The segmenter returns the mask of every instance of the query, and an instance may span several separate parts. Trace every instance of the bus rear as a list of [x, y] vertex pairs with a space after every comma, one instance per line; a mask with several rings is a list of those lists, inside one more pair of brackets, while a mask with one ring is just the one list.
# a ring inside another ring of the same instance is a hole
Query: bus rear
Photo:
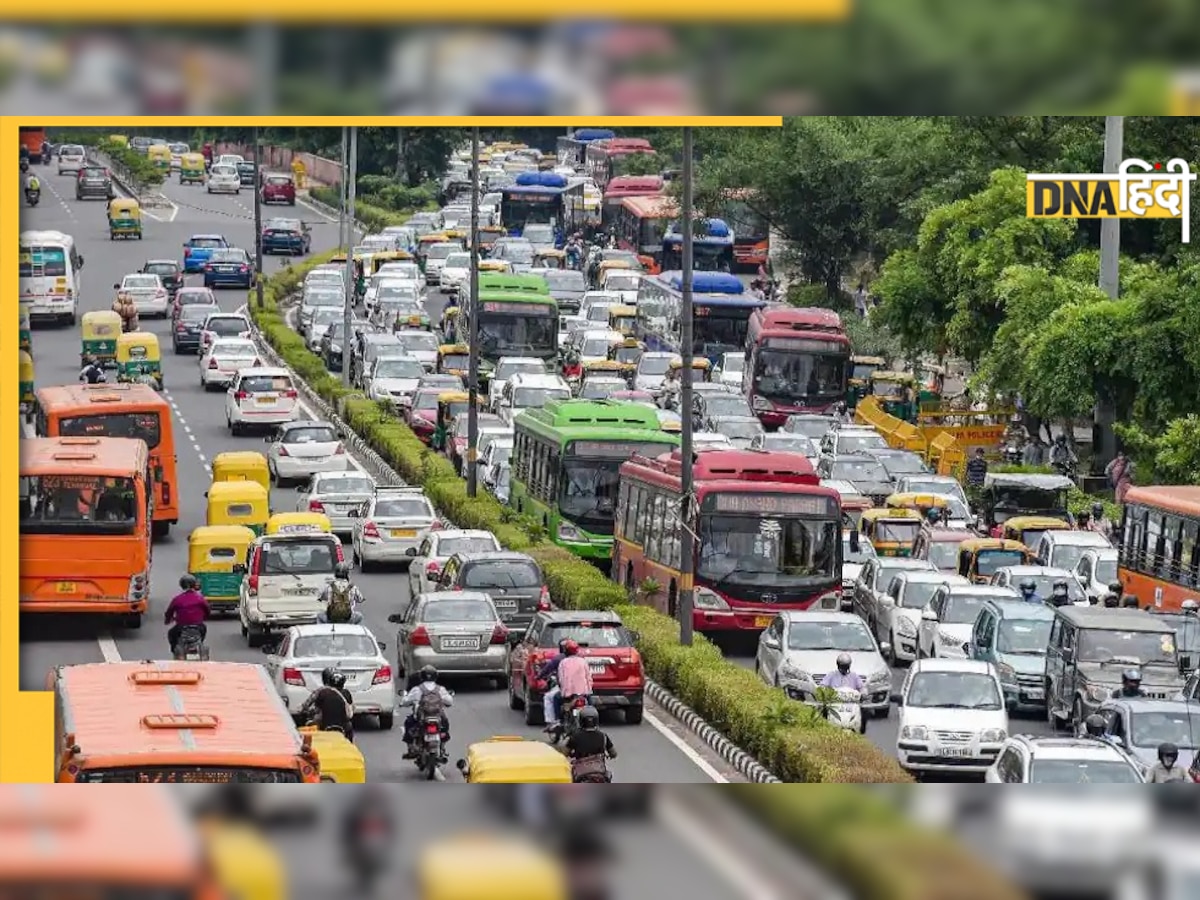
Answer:
[[148, 454], [143, 441], [117, 438], [34, 438], [21, 441], [19, 489], [19, 607], [22, 613], [102, 614], [120, 616], [127, 627], [139, 627], [149, 599], [151, 498]]
[[551, 172], [526, 172], [516, 176], [515, 184], [501, 188], [500, 218], [502, 224], [511, 236], [522, 236], [527, 225], [554, 225], [557, 246], [562, 247], [566, 234], [576, 229], [586, 215], [582, 180], [570, 185], [564, 176]]
[[770, 224], [766, 217], [756, 209], [752, 190], [730, 190], [722, 199], [722, 215], [731, 226], [734, 236], [734, 264], [743, 271], [754, 271], [768, 263], [770, 256]]
[[65, 233], [53, 231], [28, 231], [21, 233], [19, 240], [19, 302], [29, 313], [31, 320], [47, 320], [74, 325], [76, 320], [80, 286], [79, 274], [84, 260], [78, 255], [73, 238]]
[[[734, 233], [724, 220], [714, 218], [695, 221], [693, 237], [693, 271], [731, 273], [734, 266]], [[662, 268], [682, 270], [683, 236], [678, 222], [673, 222], [667, 229], [662, 242]]]
[[772, 429], [783, 427], [789, 416], [801, 413], [826, 413], [845, 398], [850, 361], [850, 341], [842, 334], [776, 329], [758, 331], [752, 327], [749, 336], [749, 377], [745, 380], [748, 401], [765, 428]]
[[660, 175], [650, 176], [622, 176], [614, 178], [610, 181], [603, 192], [602, 223], [606, 228], [618, 224], [624, 200], [637, 197], [660, 197], [665, 187], [665, 181]]
[[634, 157], [653, 154], [655, 152], [648, 140], [635, 138], [613, 138], [608, 140], [592, 142], [588, 146], [585, 153], [585, 162], [587, 173], [602, 191], [606, 190], [608, 183], [615, 177], [628, 174]]
[[588, 145], [596, 141], [611, 140], [616, 133], [609, 129], [592, 128], [575, 130], [572, 134], [559, 137], [557, 141], [556, 152], [558, 163], [578, 169], [582, 168], [585, 163], [585, 155]]
[[620, 200], [611, 222], [607, 219], [605, 225], [611, 224], [616, 227], [619, 248], [653, 260], [661, 269], [663, 258], [663, 241], [671, 219], [678, 215], [678, 206], [671, 198], [662, 196], [627, 196]]

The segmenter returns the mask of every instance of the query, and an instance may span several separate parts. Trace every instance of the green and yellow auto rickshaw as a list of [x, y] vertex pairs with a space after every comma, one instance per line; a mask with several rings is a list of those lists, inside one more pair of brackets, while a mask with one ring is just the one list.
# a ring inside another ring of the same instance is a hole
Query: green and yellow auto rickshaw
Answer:
[[22, 413], [27, 413], [32, 409], [35, 397], [35, 375], [33, 357], [27, 352], [22, 349], [19, 353], [19, 401]]
[[201, 153], [184, 153], [180, 158], [179, 179], [181, 184], [203, 184], [206, 179], [206, 167], [204, 158]]
[[115, 240], [119, 238], [136, 238], [140, 240], [143, 236], [141, 211], [139, 203], [135, 200], [127, 198], [115, 198], [108, 203], [108, 216], [110, 239]]
[[877, 398], [885, 412], [903, 421], [914, 422], [916, 418], [916, 379], [910, 373], [889, 371], [876, 371], [869, 376], [869, 393]]
[[32, 349], [31, 325], [29, 309], [26, 305], [21, 303], [19, 313], [19, 349], [30, 353]]
[[871, 376], [878, 371], [883, 370], [886, 365], [886, 360], [880, 356], [851, 356], [851, 368], [847, 389], [846, 404], [849, 409], [853, 409], [866, 394]]
[[111, 310], [90, 311], [83, 315], [81, 325], [81, 365], [86, 365], [89, 358], [101, 365], [108, 365], [114, 363], [116, 359], [118, 338], [122, 335], [122, 320], [118, 313]]
[[163, 390], [163, 377], [160, 346], [157, 336], [152, 333], [139, 331], [122, 334], [117, 338], [116, 355], [117, 381], [125, 383], [143, 383], [150, 384], [157, 390]]
[[245, 566], [248, 549], [257, 536], [254, 531], [242, 525], [202, 525], [191, 532], [188, 543], [188, 572], [198, 579], [201, 591], [214, 613], [235, 613], [239, 602], [241, 582], [245, 576]]

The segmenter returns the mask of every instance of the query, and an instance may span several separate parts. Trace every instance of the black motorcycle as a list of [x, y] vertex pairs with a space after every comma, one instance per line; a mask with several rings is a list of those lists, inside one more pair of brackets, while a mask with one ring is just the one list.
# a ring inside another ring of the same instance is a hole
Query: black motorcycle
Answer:
[[33, 207], [37, 206], [40, 200], [40, 189], [28, 188], [25, 191], [25, 197], [28, 204]]
[[439, 769], [449, 761], [445, 749], [441, 716], [427, 716], [422, 721], [417, 739], [416, 756], [415, 761], [418, 768], [429, 781], [436, 780]]
[[575, 697], [571, 703], [570, 708], [564, 707], [561, 713], [560, 721], [552, 733], [550, 739], [551, 745], [556, 745], [561, 741], [568, 739], [581, 730], [579, 718], [582, 711], [587, 705], [588, 699], [584, 697]]
[[194, 661], [209, 661], [209, 651], [206, 645], [200, 628], [194, 625], [182, 626], [176, 645], [174, 656], [175, 660]]

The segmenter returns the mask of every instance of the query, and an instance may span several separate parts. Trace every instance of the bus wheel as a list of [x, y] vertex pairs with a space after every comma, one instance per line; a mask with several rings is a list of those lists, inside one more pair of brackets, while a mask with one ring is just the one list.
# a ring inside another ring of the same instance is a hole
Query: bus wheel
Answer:
[[143, 618], [141, 613], [131, 613], [124, 617], [124, 621], [123, 624], [126, 629], [135, 630], [141, 628]]

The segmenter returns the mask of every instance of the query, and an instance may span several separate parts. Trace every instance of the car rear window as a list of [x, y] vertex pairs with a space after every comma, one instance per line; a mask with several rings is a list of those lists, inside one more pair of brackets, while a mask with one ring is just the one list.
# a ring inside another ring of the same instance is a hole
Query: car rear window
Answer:
[[127, 276], [124, 283], [124, 287], [128, 289], [135, 288], [151, 288], [158, 287], [160, 282], [157, 275], [147, 274], [145, 275], [133, 275]]
[[425, 607], [422, 618], [425, 623], [472, 622], [494, 622], [497, 618], [494, 608], [484, 599], [440, 599], [429, 603]]
[[374, 641], [369, 636], [358, 634], [334, 634], [303, 637], [296, 640], [292, 650], [292, 656], [299, 659], [327, 657], [376, 656], [378, 651]]
[[292, 179], [287, 176], [269, 176], [266, 183], [275, 186], [290, 186], [292, 183]]
[[189, 246], [193, 248], [217, 248], [226, 246], [225, 240], [219, 238], [197, 237], [193, 237], [189, 242]]
[[237, 343], [222, 343], [217, 345], [213, 351], [213, 356], [233, 358], [252, 358], [257, 356], [257, 351], [254, 345], [247, 342], [239, 342]]
[[241, 383], [241, 390], [249, 393], [266, 392], [275, 392], [292, 390], [293, 386], [290, 377], [286, 375], [255, 375], [244, 378]]
[[300, 539], [292, 538], [280, 541], [267, 541], [262, 545], [257, 575], [313, 574], [332, 574], [337, 558], [332, 538], [313, 537]]
[[208, 321], [206, 326], [207, 330], [212, 332], [217, 335], [237, 335], [249, 330], [248, 324], [245, 319], [237, 318], [215, 318]]
[[374, 488], [374, 483], [368, 478], [364, 476], [340, 476], [336, 477], [321, 479], [314, 488], [313, 493], [345, 494], [364, 493], [371, 493]]
[[187, 289], [180, 291], [177, 295], [177, 300], [181, 306], [195, 304], [216, 305], [215, 297], [208, 289], [194, 289], [188, 290]]
[[540, 645], [544, 647], [557, 647], [560, 642], [567, 639], [573, 640], [582, 647], [605, 648], [632, 647], [632, 639], [627, 629], [620, 623], [601, 623], [574, 622], [570, 623], [552, 623], [543, 630]]
[[221, 249], [214, 251], [211, 255], [211, 259], [215, 262], [244, 263], [247, 258], [243, 251], [239, 249]]
[[532, 563], [519, 560], [496, 560], [476, 562], [465, 567], [463, 577], [464, 586], [470, 588], [500, 587], [505, 588], [522, 588], [541, 587], [543, 578], [537, 566]]
[[382, 518], [393, 517], [432, 517], [431, 509], [426, 500], [419, 498], [380, 498], [376, 503], [374, 515]]
[[329, 426], [306, 426], [289, 429], [284, 435], [283, 442], [291, 444], [320, 443], [336, 442], [338, 438], [333, 428]]
[[447, 557], [457, 554], [464, 554], [490, 552], [497, 550], [497, 545], [494, 539], [479, 537], [459, 537], [440, 540], [437, 546], [437, 555]]
[[179, 275], [180, 267], [177, 263], [171, 262], [163, 262], [161, 263], [148, 263], [145, 267], [145, 272], [161, 276], [166, 275], [170, 276]]
[[180, 315], [181, 320], [200, 322], [205, 321], [210, 313], [202, 306], [197, 305], [189, 305], [182, 309]]

